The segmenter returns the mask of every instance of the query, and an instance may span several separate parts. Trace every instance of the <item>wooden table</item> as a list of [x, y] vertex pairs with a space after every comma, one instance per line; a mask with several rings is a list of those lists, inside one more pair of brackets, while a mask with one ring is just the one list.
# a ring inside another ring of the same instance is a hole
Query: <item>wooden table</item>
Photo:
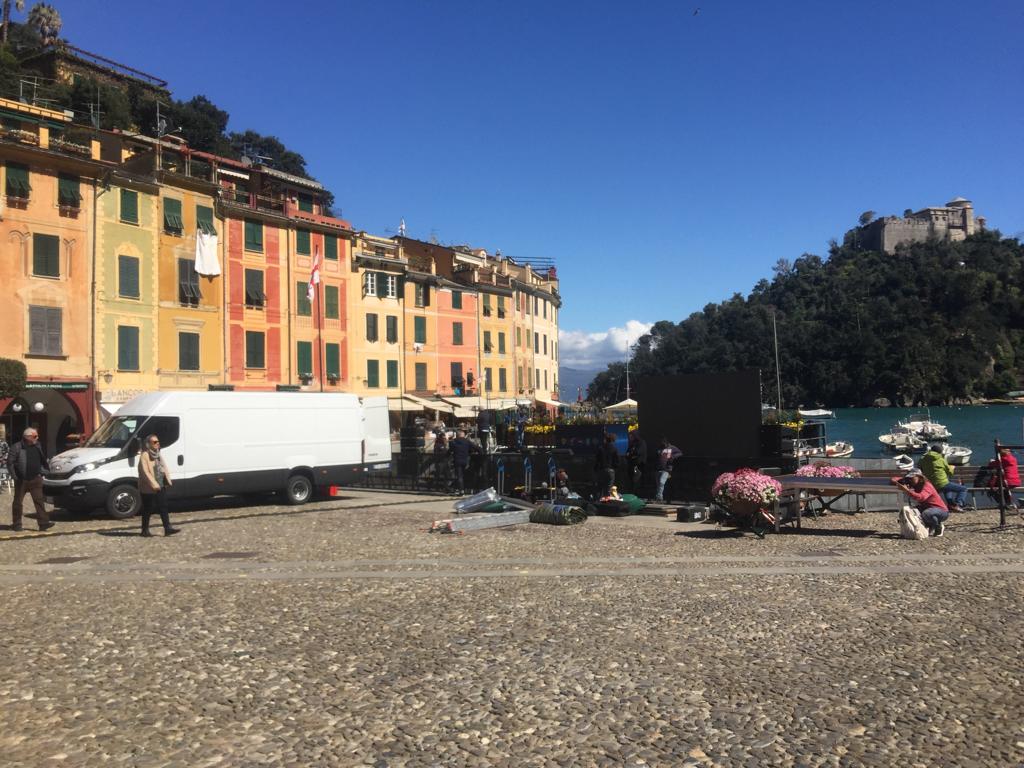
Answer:
[[[821, 505], [819, 512], [832, 511], [832, 505], [842, 498], [850, 494], [887, 493], [902, 494], [902, 489], [890, 483], [888, 479], [871, 477], [861, 478], [830, 478], [795, 475], [783, 475], [776, 478], [782, 485], [782, 498], [779, 503], [780, 514], [776, 514], [775, 530], [778, 531], [782, 522], [781, 510], [784, 506], [791, 505], [795, 506], [795, 520], [797, 529], [801, 527], [802, 513], [799, 497], [800, 491], [810, 491]], [[831, 496], [826, 502], [824, 496]], [[794, 519], [791, 515], [786, 521]]]

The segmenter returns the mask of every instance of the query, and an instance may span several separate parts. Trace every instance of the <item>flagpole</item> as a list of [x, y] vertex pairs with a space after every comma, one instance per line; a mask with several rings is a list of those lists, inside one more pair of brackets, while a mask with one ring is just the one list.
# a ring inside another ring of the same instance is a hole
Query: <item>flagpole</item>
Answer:
[[317, 340], [319, 364], [319, 378], [320, 392], [324, 392], [324, 357], [322, 337], [322, 320], [321, 316], [322, 308], [322, 303], [320, 299], [321, 293], [319, 289], [319, 284], [314, 285], [315, 291], [314, 302], [315, 300], [315, 309], [317, 320]]

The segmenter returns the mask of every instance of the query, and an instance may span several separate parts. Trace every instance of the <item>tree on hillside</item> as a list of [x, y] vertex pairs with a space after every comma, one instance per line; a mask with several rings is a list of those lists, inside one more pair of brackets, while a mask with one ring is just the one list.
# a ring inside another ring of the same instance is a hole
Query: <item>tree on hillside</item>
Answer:
[[57, 42], [62, 28], [62, 20], [58, 11], [48, 3], [38, 2], [30, 10], [26, 22], [37, 31], [44, 46]]
[[864, 226], [871, 222], [874, 219], [876, 215], [875, 211], [868, 210], [863, 212], [859, 217], [858, 221], [860, 226]]
[[247, 153], [263, 157], [269, 158], [268, 164], [275, 169], [288, 173], [304, 177], [308, 176], [305, 160], [302, 155], [286, 148], [282, 142], [275, 136], [265, 136], [250, 129], [242, 133], [234, 132], [228, 135], [228, 141], [235, 156], [240, 157]]
[[[6, 45], [8, 41], [8, 37], [12, 4], [12, 0], [3, 0], [2, 11], [2, 28], [0, 28], [0, 42]], [[13, 4], [18, 12], [24, 11], [24, 0], [13, 0]]]

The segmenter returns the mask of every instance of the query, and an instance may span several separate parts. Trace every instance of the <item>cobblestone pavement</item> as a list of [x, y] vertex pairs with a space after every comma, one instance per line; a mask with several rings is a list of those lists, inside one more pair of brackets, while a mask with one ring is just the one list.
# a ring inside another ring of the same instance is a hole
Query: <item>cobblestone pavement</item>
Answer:
[[0, 532], [0, 584], [6, 652], [0, 660], [0, 763], [29, 766], [590, 766], [1018, 766], [1024, 763], [1024, 657], [1024, 524], [997, 531], [992, 514], [956, 515], [941, 540], [899, 541], [893, 514], [833, 515], [806, 522], [805, 530], [759, 539], [704, 525], [681, 525], [654, 518], [594, 519], [575, 527], [529, 525], [450, 536], [425, 533], [432, 519], [449, 516], [450, 500], [366, 492], [298, 508], [217, 503], [216, 509], [176, 511], [179, 537], [140, 539], [136, 522], [63, 519], [48, 534]]

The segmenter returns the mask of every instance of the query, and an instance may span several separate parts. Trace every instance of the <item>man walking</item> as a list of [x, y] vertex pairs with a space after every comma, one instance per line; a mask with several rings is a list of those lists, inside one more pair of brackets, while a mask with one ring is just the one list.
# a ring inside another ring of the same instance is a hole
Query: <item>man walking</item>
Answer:
[[629, 440], [626, 453], [629, 465], [629, 479], [631, 492], [637, 495], [640, 490], [645, 473], [647, 460], [647, 446], [645, 441], [640, 435], [638, 430], [629, 431]]
[[451, 443], [450, 452], [452, 456], [455, 475], [456, 488], [459, 495], [465, 495], [465, 472], [469, 465], [470, 457], [472, 452], [481, 453], [480, 447], [467, 438], [464, 430], [458, 430], [456, 439]]
[[39, 531], [46, 531], [54, 525], [50, 520], [45, 505], [43, 490], [43, 473], [48, 467], [48, 462], [39, 440], [38, 432], [31, 427], [24, 430], [22, 440], [11, 446], [7, 458], [8, 469], [14, 480], [14, 495], [12, 505], [12, 531], [22, 531], [23, 498], [26, 493], [30, 494], [35, 507]]

